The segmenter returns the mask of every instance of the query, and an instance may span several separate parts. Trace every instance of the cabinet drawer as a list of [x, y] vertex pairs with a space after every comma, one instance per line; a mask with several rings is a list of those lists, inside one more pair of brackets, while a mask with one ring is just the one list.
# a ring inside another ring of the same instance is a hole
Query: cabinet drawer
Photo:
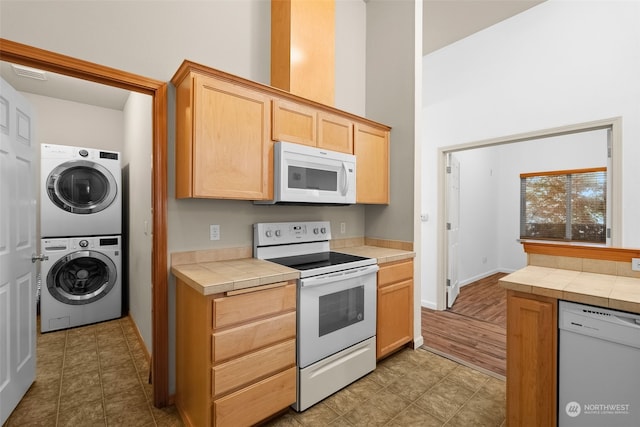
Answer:
[[296, 285], [292, 283], [284, 286], [252, 292], [240, 295], [219, 298], [213, 299], [213, 329], [217, 329], [243, 323], [264, 317], [278, 314], [283, 312], [295, 310], [296, 304]]
[[392, 283], [413, 278], [413, 259], [408, 261], [401, 261], [401, 262], [385, 264], [381, 265], [378, 274], [378, 287]]
[[296, 334], [296, 312], [290, 312], [271, 318], [265, 319], [252, 323], [219, 332], [214, 333], [212, 337], [212, 363], [216, 364], [234, 357], [240, 356], [255, 350], [261, 349], [279, 342], [294, 338]]
[[288, 407], [296, 401], [296, 367], [287, 370], [234, 393], [214, 401], [212, 408], [212, 418], [216, 427], [233, 426], [247, 426], [252, 425]]
[[293, 339], [264, 349], [230, 361], [212, 368], [212, 396], [216, 397], [248, 385], [251, 383], [264, 378], [291, 367], [295, 365], [295, 357], [296, 353], [295, 344], [295, 339]]

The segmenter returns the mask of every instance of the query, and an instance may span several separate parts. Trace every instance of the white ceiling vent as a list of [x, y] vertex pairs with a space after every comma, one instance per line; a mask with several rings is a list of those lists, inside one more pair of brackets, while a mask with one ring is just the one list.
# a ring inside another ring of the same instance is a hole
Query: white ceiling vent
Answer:
[[11, 65], [15, 73], [19, 76], [43, 81], [48, 79], [44, 71], [37, 69], [20, 65], [12, 64]]

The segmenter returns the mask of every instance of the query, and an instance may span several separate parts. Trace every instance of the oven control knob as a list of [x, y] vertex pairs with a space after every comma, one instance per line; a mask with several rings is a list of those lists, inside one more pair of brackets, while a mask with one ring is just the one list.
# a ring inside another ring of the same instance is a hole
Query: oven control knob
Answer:
[[275, 232], [275, 236], [278, 237], [282, 236], [281, 235], [281, 230], [276, 230]]
[[268, 238], [272, 237], [272, 232], [271, 230], [267, 230], [265, 234]]
[[313, 233], [317, 235], [318, 233], [319, 235], [319, 230], [318, 228], [314, 228], [313, 231]]
[[322, 227], [320, 231], [321, 231], [321, 234], [325, 234], [326, 232], [326, 228], [324, 227]]

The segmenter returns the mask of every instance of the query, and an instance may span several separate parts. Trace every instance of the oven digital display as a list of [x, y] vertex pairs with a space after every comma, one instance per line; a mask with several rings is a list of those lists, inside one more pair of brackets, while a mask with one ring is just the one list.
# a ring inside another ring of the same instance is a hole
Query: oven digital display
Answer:
[[365, 291], [364, 286], [359, 286], [325, 295], [319, 297], [319, 335], [320, 337], [347, 327], [364, 320], [364, 302]]
[[295, 236], [306, 234], [306, 226], [300, 225], [295, 225], [290, 227], [290, 234], [291, 234]]

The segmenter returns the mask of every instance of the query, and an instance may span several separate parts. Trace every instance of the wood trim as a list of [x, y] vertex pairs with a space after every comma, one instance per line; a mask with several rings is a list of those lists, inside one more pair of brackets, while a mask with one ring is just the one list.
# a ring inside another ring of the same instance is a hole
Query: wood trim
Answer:
[[607, 168], [605, 167], [593, 167], [595, 168], [575, 169], [568, 170], [548, 171], [544, 172], [522, 173], [520, 174], [520, 178], [524, 178], [542, 176], [556, 176], [574, 174], [588, 173], [597, 172], [606, 172]]
[[627, 262], [631, 262], [631, 258], [640, 258], [640, 249], [631, 249], [608, 247], [586, 246], [562, 244], [556, 244], [537, 242], [526, 242], [522, 242], [524, 249], [527, 254], [536, 254], [571, 257], [616, 261]]
[[167, 257], [167, 83], [78, 59], [0, 38], [0, 60], [11, 62], [124, 89], [150, 95], [153, 99], [153, 164], [152, 187], [153, 225], [152, 282], [153, 286], [152, 305], [152, 367], [154, 406], [163, 407], [169, 403], [168, 386], [168, 280]]

